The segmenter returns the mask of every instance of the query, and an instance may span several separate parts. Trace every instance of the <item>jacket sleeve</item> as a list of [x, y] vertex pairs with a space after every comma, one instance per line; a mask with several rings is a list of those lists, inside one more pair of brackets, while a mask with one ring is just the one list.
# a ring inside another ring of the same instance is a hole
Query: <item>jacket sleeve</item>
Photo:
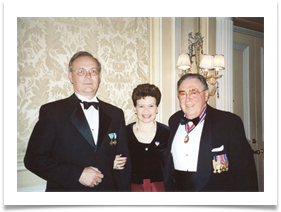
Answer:
[[79, 181], [78, 181], [81, 174], [84, 168], [61, 160], [52, 156], [54, 150], [56, 131], [54, 116], [50, 107], [46, 105], [40, 108], [39, 119], [34, 128], [29, 141], [26, 153], [24, 160], [25, 167], [32, 172], [42, 178], [50, 182], [58, 184], [66, 188], [73, 189]]
[[127, 161], [125, 165], [123, 170], [115, 170], [114, 168], [113, 172], [117, 185], [118, 192], [119, 191], [131, 191], [131, 162], [130, 157], [127, 140], [126, 126], [125, 125], [124, 115], [123, 110], [120, 117], [119, 136], [119, 138], [117, 150], [117, 155], [122, 154], [122, 157], [127, 157]]
[[230, 133], [231, 131], [229, 146], [229, 158], [231, 162], [234, 175], [235, 183], [234, 187], [236, 191], [258, 191], [258, 186], [257, 175], [253, 153], [252, 149], [246, 138], [243, 123], [241, 119], [237, 116], [235, 116], [231, 124]]

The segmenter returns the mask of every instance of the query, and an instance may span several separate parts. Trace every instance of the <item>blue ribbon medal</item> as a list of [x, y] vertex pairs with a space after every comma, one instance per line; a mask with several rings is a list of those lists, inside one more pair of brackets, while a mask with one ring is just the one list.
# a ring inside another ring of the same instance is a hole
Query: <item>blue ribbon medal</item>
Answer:
[[108, 134], [111, 140], [110, 143], [111, 146], [114, 145], [118, 144], [117, 143], [117, 134], [115, 133], [112, 133]]

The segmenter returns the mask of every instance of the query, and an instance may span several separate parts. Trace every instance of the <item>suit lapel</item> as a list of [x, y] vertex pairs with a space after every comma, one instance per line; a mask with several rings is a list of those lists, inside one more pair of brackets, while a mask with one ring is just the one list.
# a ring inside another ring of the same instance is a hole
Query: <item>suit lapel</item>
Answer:
[[99, 106], [100, 104], [99, 111], [99, 128], [98, 141], [97, 148], [99, 148], [104, 140], [105, 137], [111, 123], [111, 119], [105, 112], [105, 110], [103, 106], [103, 102], [99, 100]]
[[172, 191], [173, 188], [172, 183], [172, 175], [174, 167], [173, 162], [173, 157], [171, 153], [172, 144], [180, 122], [182, 115], [183, 117], [183, 113], [182, 111], [178, 111], [175, 115], [175, 117], [171, 118], [169, 121], [170, 134], [168, 142], [167, 150], [166, 155], [166, 161], [164, 175], [164, 184], [167, 190]]
[[169, 126], [170, 130], [170, 133], [168, 147], [168, 151], [171, 152], [171, 148], [173, 140], [179, 126], [182, 115], [183, 117], [183, 113], [181, 110], [176, 116], [172, 124], [171, 122]]
[[67, 110], [68, 110], [70, 114], [69, 119], [77, 129], [83, 136], [88, 142], [89, 144], [95, 148], [96, 148], [95, 144], [94, 143], [91, 131], [85, 116], [80, 105], [78, 98], [77, 98], [74, 93], [69, 99], [68, 105], [67, 106]]
[[202, 189], [207, 183], [208, 182], [212, 172], [212, 157], [211, 153], [212, 147], [212, 130], [211, 132], [212, 126], [212, 121], [211, 117], [212, 115], [210, 110], [209, 109], [209, 105], [207, 108], [205, 121], [202, 133], [200, 144], [200, 149], [198, 159], [197, 171], [196, 176], [196, 191], [198, 191]]

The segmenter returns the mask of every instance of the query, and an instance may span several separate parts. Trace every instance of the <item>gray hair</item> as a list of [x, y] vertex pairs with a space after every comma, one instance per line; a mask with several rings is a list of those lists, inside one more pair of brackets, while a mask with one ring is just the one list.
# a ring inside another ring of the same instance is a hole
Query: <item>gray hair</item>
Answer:
[[178, 80], [177, 85], [177, 90], [178, 90], [181, 84], [184, 80], [196, 78], [201, 82], [204, 88], [204, 90], [208, 90], [208, 85], [205, 78], [202, 75], [193, 73], [188, 73], [184, 75]]
[[75, 59], [77, 59], [79, 57], [84, 56], [88, 56], [92, 58], [98, 63], [98, 66], [99, 70], [97, 71], [101, 72], [101, 65], [99, 61], [94, 57], [93, 56], [93, 55], [88, 52], [84, 51], [79, 51], [81, 52], [78, 52], [72, 56], [72, 58], [70, 60], [68, 68], [69, 72], [73, 72], [72, 71], [73, 66], [72, 65]]

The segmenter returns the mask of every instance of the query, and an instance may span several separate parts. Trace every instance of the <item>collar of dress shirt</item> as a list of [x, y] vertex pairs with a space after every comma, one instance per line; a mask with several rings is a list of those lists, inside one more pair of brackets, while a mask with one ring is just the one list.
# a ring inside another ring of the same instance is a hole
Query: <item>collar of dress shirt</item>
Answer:
[[92, 102], [99, 102], [97, 98], [97, 96], [95, 96], [90, 100], [75, 92], [75, 94], [79, 100], [80, 99], [81, 101]]

